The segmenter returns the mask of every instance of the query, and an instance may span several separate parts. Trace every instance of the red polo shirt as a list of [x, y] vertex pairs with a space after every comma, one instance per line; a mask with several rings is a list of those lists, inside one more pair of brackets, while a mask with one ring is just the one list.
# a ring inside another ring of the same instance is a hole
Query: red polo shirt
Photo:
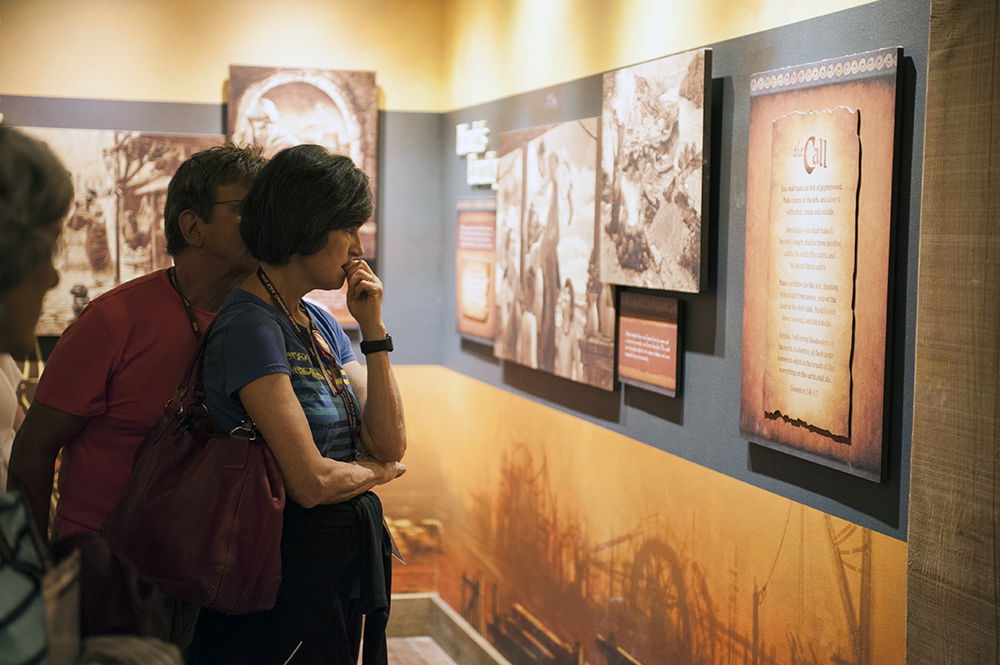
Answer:
[[[34, 399], [50, 407], [89, 419], [77, 437], [63, 447], [59, 481], [60, 498], [53, 527], [61, 537], [85, 530], [97, 532], [115, 503], [131, 470], [135, 451], [147, 433], [162, 414], [165, 403], [171, 398], [197, 345], [181, 299], [171, 285], [165, 269], [124, 283], [92, 301], [62, 335], [45, 367]], [[214, 314], [196, 309], [196, 314], [203, 331], [208, 326]]]

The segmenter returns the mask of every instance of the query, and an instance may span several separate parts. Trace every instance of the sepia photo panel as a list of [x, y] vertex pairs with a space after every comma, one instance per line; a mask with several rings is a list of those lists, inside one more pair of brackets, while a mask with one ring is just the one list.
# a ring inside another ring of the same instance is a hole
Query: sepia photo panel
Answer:
[[59, 336], [90, 301], [119, 284], [153, 271], [171, 266], [173, 262], [167, 252], [163, 224], [163, 216], [168, 184], [180, 164], [196, 152], [223, 144], [224, 138], [218, 135], [192, 135], [81, 129], [21, 127], [22, 131], [48, 144], [69, 170], [75, 188], [76, 198], [59, 239], [55, 262], [61, 276], [59, 285], [45, 295], [36, 335]]
[[698, 49], [605, 73], [603, 78], [601, 158], [598, 189], [600, 225], [601, 280], [609, 284], [695, 293], [704, 289], [706, 244], [703, 221], [707, 210], [708, 188], [707, 147], [709, 143], [710, 111], [711, 50]]
[[599, 269], [597, 203], [595, 197], [600, 126], [597, 117], [500, 134], [500, 171], [497, 199], [497, 251], [496, 280], [498, 316], [494, 353], [500, 358], [607, 390], [614, 388], [614, 308], [611, 288], [601, 280]]

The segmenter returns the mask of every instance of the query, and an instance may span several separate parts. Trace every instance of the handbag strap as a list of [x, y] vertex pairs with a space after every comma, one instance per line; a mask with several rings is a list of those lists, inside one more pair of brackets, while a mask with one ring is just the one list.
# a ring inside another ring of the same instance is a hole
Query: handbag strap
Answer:
[[167, 408], [174, 404], [177, 412], [184, 411], [184, 399], [190, 390], [192, 401], [200, 403], [204, 401], [204, 390], [201, 369], [203, 359], [211, 331], [223, 312], [233, 305], [228, 305], [218, 312], [199, 339], [196, 351], [189, 361], [185, 371], [172, 399], [167, 404]]
[[218, 311], [213, 319], [201, 335], [195, 352], [190, 359], [183, 375], [172, 398], [166, 403], [165, 408], [172, 408], [179, 414], [184, 412], [186, 408], [184, 401], [190, 392], [190, 405], [200, 404], [204, 410], [205, 393], [202, 376], [202, 365], [210, 335], [216, 323], [224, 312], [240, 303], [230, 303]]
[[5, 535], [0, 528], [0, 558], [5, 564], [10, 566], [16, 571], [38, 583], [44, 574], [44, 570], [37, 566], [28, 563], [18, 558], [12, 547], [8, 541]]
[[[205, 401], [206, 396], [203, 380], [203, 360], [212, 331], [224, 312], [240, 303], [230, 303], [217, 312], [215, 316], [199, 339], [198, 347], [187, 365], [185, 372], [172, 399], [167, 403], [166, 408], [173, 408], [177, 416], [183, 415], [185, 426], [189, 425], [197, 419], [207, 417], [208, 411]], [[258, 431], [252, 418], [248, 414], [230, 431], [230, 435], [239, 434], [254, 441], [258, 436]], [[185, 407], [184, 400], [190, 391], [190, 402]]]

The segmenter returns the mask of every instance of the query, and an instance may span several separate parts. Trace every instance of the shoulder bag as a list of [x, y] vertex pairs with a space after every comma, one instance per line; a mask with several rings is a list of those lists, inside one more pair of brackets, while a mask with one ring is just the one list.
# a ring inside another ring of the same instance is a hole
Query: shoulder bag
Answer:
[[280, 581], [280, 548], [285, 492], [279, 466], [249, 417], [228, 433], [214, 431], [207, 412], [201, 370], [210, 327], [200, 339], [198, 350], [191, 360], [175, 396], [166, 405], [163, 416], [138, 449], [133, 470], [116, 505], [102, 527], [112, 550], [125, 557], [161, 591], [227, 613], [246, 613], [270, 609], [275, 602]]

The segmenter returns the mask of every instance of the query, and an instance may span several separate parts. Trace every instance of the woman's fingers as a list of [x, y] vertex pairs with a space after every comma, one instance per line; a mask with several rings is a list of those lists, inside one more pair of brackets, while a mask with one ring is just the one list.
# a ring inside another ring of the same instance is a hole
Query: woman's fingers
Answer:
[[381, 281], [364, 261], [357, 261], [350, 265], [348, 269], [348, 286], [349, 295], [353, 295], [359, 297], [363, 295], [370, 296], [376, 296], [381, 295], [383, 286]]

